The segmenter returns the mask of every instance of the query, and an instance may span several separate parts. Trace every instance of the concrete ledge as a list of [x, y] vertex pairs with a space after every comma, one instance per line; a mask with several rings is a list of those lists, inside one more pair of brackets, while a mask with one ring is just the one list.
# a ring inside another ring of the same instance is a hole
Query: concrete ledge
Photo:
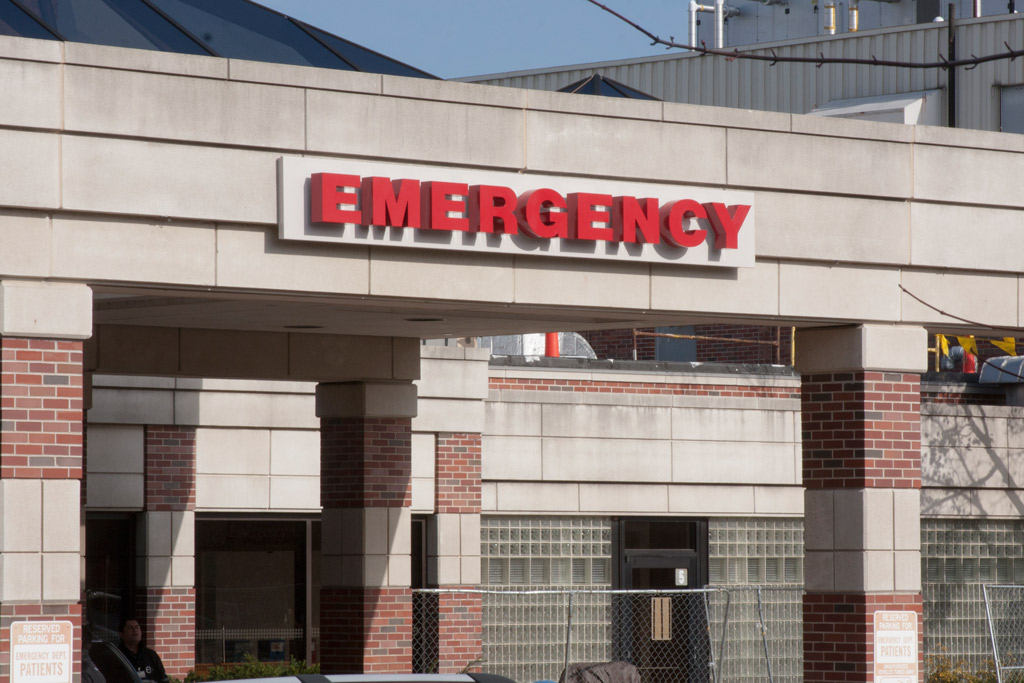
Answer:
[[796, 339], [797, 350], [796, 367], [801, 374], [850, 371], [887, 371], [921, 373], [927, 371], [927, 357], [924, 351], [927, 347], [928, 336], [926, 329], [919, 327], [902, 327], [882, 325], [861, 325], [845, 327], [798, 329]]
[[83, 340], [92, 336], [92, 291], [87, 285], [79, 284], [2, 280], [0, 284], [0, 336]]
[[316, 393], [316, 416], [322, 418], [367, 417], [405, 417], [412, 418], [417, 415], [417, 388], [414, 384], [398, 383], [352, 382], [350, 383], [325, 383], [318, 385]]

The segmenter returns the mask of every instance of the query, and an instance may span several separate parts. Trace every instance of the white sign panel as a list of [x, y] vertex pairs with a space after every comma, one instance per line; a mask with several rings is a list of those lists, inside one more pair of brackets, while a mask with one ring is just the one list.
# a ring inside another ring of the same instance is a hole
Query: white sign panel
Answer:
[[70, 621], [27, 621], [11, 623], [10, 652], [10, 683], [71, 683], [72, 677], [73, 627]]
[[879, 611], [874, 613], [874, 683], [918, 683], [918, 614], [910, 611]]
[[426, 165], [399, 164], [367, 161], [284, 157], [279, 160], [279, 237], [283, 240], [303, 240], [380, 247], [398, 247], [512, 255], [530, 255], [736, 268], [754, 266], [755, 212], [752, 192], [682, 185], [543, 175]]

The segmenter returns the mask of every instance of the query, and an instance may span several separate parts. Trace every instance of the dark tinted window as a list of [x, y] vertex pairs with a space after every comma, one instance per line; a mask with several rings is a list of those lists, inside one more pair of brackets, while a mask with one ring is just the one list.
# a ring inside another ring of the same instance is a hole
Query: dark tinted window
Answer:
[[696, 522], [667, 520], [665, 521], [626, 521], [624, 525], [624, 549], [663, 550], [697, 550], [697, 535]]
[[42, 22], [70, 41], [134, 48], [196, 54], [208, 54], [204, 49], [160, 15], [140, 0], [22, 0], [23, 6]]
[[358, 70], [373, 73], [425, 78], [435, 78], [429, 74], [333, 35], [311, 26], [305, 28], [342, 56]]
[[150, 0], [154, 6], [158, 7], [220, 56], [233, 58], [340, 69], [352, 69], [346, 63], [284, 16], [241, 0]]
[[0, 35], [45, 39], [57, 39], [53, 35], [25, 12], [8, 0], [0, 0]]

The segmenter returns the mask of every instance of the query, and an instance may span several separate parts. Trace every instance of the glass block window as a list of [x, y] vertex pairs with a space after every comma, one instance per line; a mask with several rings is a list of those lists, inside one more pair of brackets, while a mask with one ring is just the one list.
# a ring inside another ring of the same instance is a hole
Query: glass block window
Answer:
[[481, 548], [482, 576], [487, 584], [493, 586], [544, 587], [611, 587], [612, 540], [612, 519], [605, 517], [562, 517], [486, 516], [481, 518]]
[[709, 520], [709, 584], [801, 584], [803, 580], [803, 523], [802, 519], [746, 518], [714, 518]]
[[932, 656], [948, 657], [953, 661], [963, 661], [971, 671], [982, 668], [992, 655], [985, 610], [983, 583], [1021, 583], [1024, 579], [1024, 520], [1001, 520], [921, 519], [921, 544], [922, 588], [924, 619], [924, 652], [927, 663]]

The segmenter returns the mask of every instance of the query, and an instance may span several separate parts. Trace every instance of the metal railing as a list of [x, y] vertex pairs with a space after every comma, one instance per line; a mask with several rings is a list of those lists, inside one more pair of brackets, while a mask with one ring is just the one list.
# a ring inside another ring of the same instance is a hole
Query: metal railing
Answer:
[[445, 644], [439, 644], [440, 597], [447, 592], [479, 595], [482, 612], [482, 641], [479, 655], [462, 654], [466, 664], [521, 681], [556, 680], [573, 664], [622, 661], [635, 665], [643, 683], [708, 683], [741, 682], [797, 683], [802, 677], [802, 589], [798, 587], [767, 587], [745, 586], [682, 590], [644, 591], [598, 590], [468, 590], [425, 589], [414, 591], [414, 669], [422, 674], [437, 671]]

